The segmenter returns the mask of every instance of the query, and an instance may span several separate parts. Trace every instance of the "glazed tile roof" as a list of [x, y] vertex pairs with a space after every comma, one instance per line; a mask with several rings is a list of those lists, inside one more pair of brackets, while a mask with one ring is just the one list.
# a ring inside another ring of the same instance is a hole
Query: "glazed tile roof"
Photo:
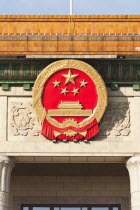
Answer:
[[119, 15], [121, 16], [113, 15], [76, 15], [72, 16], [60, 15], [62, 16], [54, 15], [0, 15], [0, 55], [140, 55], [140, 16], [135, 15], [131, 16], [127, 15]]

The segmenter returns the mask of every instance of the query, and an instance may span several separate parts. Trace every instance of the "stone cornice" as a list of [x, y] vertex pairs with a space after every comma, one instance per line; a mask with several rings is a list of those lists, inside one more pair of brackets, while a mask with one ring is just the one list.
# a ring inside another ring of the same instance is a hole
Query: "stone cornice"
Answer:
[[126, 165], [127, 168], [130, 176], [130, 180], [131, 192], [132, 194], [138, 192], [140, 192], [140, 156], [134, 156], [127, 160]]
[[2, 192], [0, 192], [0, 207], [1, 205], [4, 206], [8, 206], [8, 203], [9, 197], [8, 193]]
[[136, 164], [140, 164], [140, 156], [133, 156], [135, 157], [131, 157], [131, 158], [127, 160], [126, 165], [128, 167], [130, 167], [134, 165], [134, 164], [138, 165]]
[[3, 192], [8, 193], [10, 190], [10, 180], [11, 172], [13, 168], [15, 163], [14, 164], [14, 160], [15, 159], [4, 156], [0, 156], [0, 191]]

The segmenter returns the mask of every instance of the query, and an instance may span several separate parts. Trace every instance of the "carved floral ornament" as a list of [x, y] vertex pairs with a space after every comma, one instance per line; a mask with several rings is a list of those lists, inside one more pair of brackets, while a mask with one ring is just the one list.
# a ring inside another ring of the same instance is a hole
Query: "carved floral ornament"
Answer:
[[[112, 102], [109, 102], [106, 112], [101, 121], [99, 126], [100, 128], [100, 133], [99, 137], [105, 137], [109, 136], [113, 137], [120, 136], [127, 136], [131, 133], [130, 126], [131, 126], [130, 119], [130, 110], [129, 103], [127, 102], [116, 101]], [[31, 104], [31, 102], [11, 102], [10, 107], [10, 116], [11, 114], [10, 122], [11, 134], [15, 136], [38, 136], [40, 135], [41, 125], [35, 113]]]
[[42, 124], [42, 135], [50, 139], [55, 140], [57, 139], [62, 140], [74, 140], [83, 139], [87, 140], [91, 138], [99, 133], [98, 123], [99, 123], [104, 113], [107, 106], [107, 93], [105, 84], [101, 77], [98, 73], [93, 67], [89, 65], [84, 62], [76, 60], [62, 60], [53, 63], [46, 67], [39, 75], [36, 80], [33, 91], [33, 106], [39, 119]]
[[13, 135], [16, 136], [39, 136], [41, 127], [38, 119], [34, 112], [33, 107], [32, 109], [32, 104], [29, 102], [11, 102], [11, 113], [10, 111], [11, 115], [11, 130]]
[[116, 101], [109, 101], [107, 109], [100, 123], [100, 136], [128, 136], [130, 133], [131, 132], [130, 127], [131, 126], [130, 119], [130, 111], [129, 102], [125, 101], [126, 102]]
[[8, 193], [4, 192], [0, 192], [0, 205], [7, 206], [8, 206], [8, 201], [9, 197], [8, 199]]

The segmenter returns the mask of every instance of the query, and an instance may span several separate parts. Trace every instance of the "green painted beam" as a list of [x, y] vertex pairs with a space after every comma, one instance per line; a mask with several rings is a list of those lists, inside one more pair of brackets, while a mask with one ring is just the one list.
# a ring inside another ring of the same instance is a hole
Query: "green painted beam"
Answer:
[[[34, 81], [0, 81], [1, 86], [2, 84], [2, 89], [5, 90], [9, 90], [10, 85], [23, 85], [23, 89], [26, 90], [31, 90], [31, 87], [34, 83]], [[140, 82], [133, 82], [135, 81], [127, 82], [122, 81], [116, 82], [111, 81], [107, 82], [105, 80], [105, 84], [110, 86], [111, 90], [118, 90], [120, 84], [121, 85], [129, 85], [133, 86], [133, 89], [136, 90], [140, 90]]]
[[133, 84], [133, 89], [136, 90], [140, 90], [140, 84], [136, 83], [138, 84]]
[[27, 83], [23, 84], [23, 89], [26, 90], [30, 90], [31, 89], [31, 85], [29, 84], [25, 84]]
[[0, 84], [34, 84], [35, 81], [16, 81], [12, 80], [10, 81], [6, 80], [8, 81], [4, 80], [2, 81], [1, 79]]
[[[9, 80], [5, 81], [7, 80], [2, 80], [1, 79], [0, 84], [34, 84], [35, 81], [18, 81], [20, 80], [14, 81], [15, 80], [7, 81]], [[106, 84], [118, 84], [122, 85], [125, 84], [123, 85], [131, 84], [129, 85], [134, 84], [140, 84], [140, 82], [136, 81], [130, 81], [132, 82], [126, 81], [114, 81], [116, 82], [112, 81], [105, 81]]]
[[9, 90], [9, 84], [2, 84], [2, 90]]
[[118, 88], [119, 88], [117, 83], [113, 83], [112, 85], [111, 83], [111, 90], [118, 90]]

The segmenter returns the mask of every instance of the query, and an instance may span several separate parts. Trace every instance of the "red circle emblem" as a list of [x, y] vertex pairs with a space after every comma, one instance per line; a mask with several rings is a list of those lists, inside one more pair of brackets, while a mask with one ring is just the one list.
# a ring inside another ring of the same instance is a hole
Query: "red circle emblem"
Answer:
[[[99, 121], [96, 116], [97, 115], [96, 111], [99, 110], [99, 106], [101, 106], [101, 96], [99, 86], [95, 78], [95, 82], [94, 83], [95, 74], [92, 75], [93, 72], [87, 71], [83, 69], [69, 68], [65, 68], [61, 69], [59, 68], [48, 75], [46, 81], [44, 76], [38, 78], [34, 88], [34, 103], [34, 107], [38, 102], [38, 107], [42, 106], [43, 107], [42, 111], [39, 115], [41, 120], [42, 119], [41, 115], [43, 115], [42, 126], [42, 134], [49, 139], [56, 140], [56, 139], [63, 140], [75, 140], [84, 139], [88, 140], [99, 133], [98, 122]], [[38, 81], [39, 79], [43, 84], [39, 84], [42, 88], [41, 89], [41, 93], [37, 89]], [[41, 98], [36, 96], [37, 91]], [[57, 62], [62, 62], [61, 60]], [[99, 74], [96, 72], [97, 76]], [[77, 61], [78, 63], [81, 61]]]
[[[61, 70], [50, 77], [46, 84], [45, 83], [42, 99], [42, 103], [48, 113], [50, 109], [51, 110], [55, 110], [53, 111], [58, 115], [56, 116], [51, 116], [60, 123], [65, 122], [63, 121], [69, 118], [70, 119], [74, 119], [78, 122], [80, 122], [91, 115], [92, 114], [84, 116], [84, 111], [81, 110], [89, 110], [89, 113], [93, 111], [97, 104], [98, 97], [96, 87], [90, 77], [83, 72], [73, 69], [63, 69], [65, 70]], [[67, 112], [69, 108], [69, 111], [73, 112], [73, 116], [66, 116], [61, 115], [61, 111], [62, 109], [66, 111]], [[81, 117], [80, 115], [76, 116], [75, 111], [78, 111], [77, 110], [81, 111]], [[64, 103], [68, 107], [64, 108], [63, 108]], [[77, 104], [77, 109], [76, 107]], [[60, 117], [59, 115], [60, 112]]]

